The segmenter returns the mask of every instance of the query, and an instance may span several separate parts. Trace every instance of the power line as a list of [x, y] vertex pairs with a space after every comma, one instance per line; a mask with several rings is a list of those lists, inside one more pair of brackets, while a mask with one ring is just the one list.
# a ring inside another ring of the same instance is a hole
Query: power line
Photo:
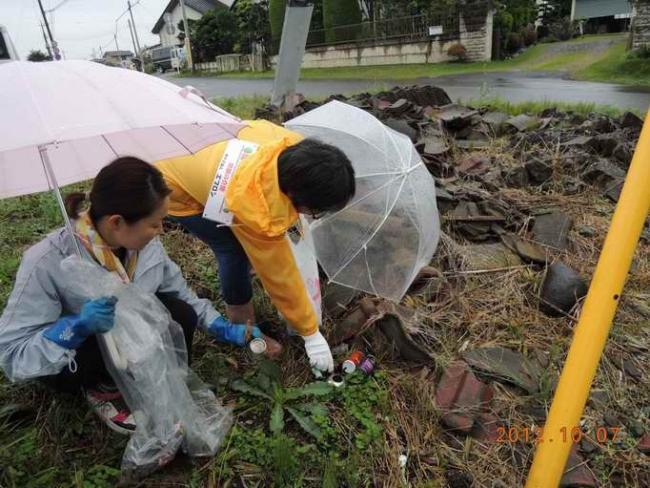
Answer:
[[125, 28], [123, 27], [121, 28], [116, 28], [113, 34], [109, 34], [111, 35], [111, 40], [100, 46], [103, 49], [111, 44], [114, 44], [115, 42], [115, 36], [116, 38], [118, 32], [121, 32], [125, 30]]
[[141, 0], [138, 0], [138, 1], [130, 5], [130, 7], [129, 7], [116, 18], [115, 22], [117, 23], [125, 14], [129, 12], [130, 8], [134, 7], [140, 4]]
[[58, 9], [58, 8], [62, 6], [70, 0], [61, 0], [57, 5], [45, 11], [48, 13], [51, 13]]

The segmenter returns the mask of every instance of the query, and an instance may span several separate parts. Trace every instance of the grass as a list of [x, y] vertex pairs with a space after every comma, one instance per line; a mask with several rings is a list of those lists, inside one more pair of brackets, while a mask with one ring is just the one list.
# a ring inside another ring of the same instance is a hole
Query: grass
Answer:
[[644, 86], [650, 86], [650, 58], [643, 59], [630, 57], [626, 51], [624, 45], [614, 45], [606, 52], [605, 56], [581, 70], [575, 76], [579, 79], [594, 81], [605, 81], [622, 84]]
[[218, 97], [212, 100], [217, 105], [227, 111], [245, 120], [253, 119], [255, 114], [255, 110], [263, 106], [269, 102], [269, 97], [258, 95], [252, 96], [228, 97]]
[[[458, 100], [458, 102], [474, 107], [483, 107], [515, 115], [524, 113], [538, 115], [547, 109], [555, 108], [561, 111], [587, 115], [591, 113], [599, 113], [614, 117], [618, 117], [627, 111], [615, 106], [585, 102], [570, 103], [564, 102], [558, 102], [550, 100], [521, 102], [512, 102], [500, 97], [485, 96], [476, 99]], [[256, 109], [270, 102], [267, 96], [256, 95], [254, 96], [224, 97], [218, 97], [211, 100], [217, 105], [231, 113], [236, 114], [244, 120], [254, 119]], [[642, 118], [646, 115], [637, 109], [629, 110]], [[323, 99], [317, 97], [309, 100], [319, 102]], [[375, 92], [383, 91], [379, 89]]]
[[[563, 43], [540, 43], [529, 48], [515, 58], [489, 62], [461, 63], [453, 62], [433, 64], [419, 64], [326, 68], [305, 68], [301, 70], [301, 80], [337, 80], [354, 79], [402, 81], [450, 75], [512, 71], [544, 71], [568, 73], [572, 78], [594, 81], [611, 82], [641, 86], [650, 86], [650, 60], [623, 61], [627, 37], [621, 34], [586, 35]], [[183, 77], [190, 76], [220, 77], [232, 79], [269, 79], [274, 77], [274, 71], [265, 72], [238, 72], [219, 74], [204, 72], [182, 74]], [[561, 46], [567, 46], [568, 52], [562, 52]], [[597, 49], [593, 46], [604, 46]]]
[[[626, 111], [615, 106], [585, 102], [572, 103], [551, 101], [553, 100], [518, 102], [511, 102], [499, 97], [485, 97], [481, 98], [467, 100], [461, 102], [473, 107], [485, 107], [491, 110], [504, 112], [513, 115], [528, 114], [539, 115], [545, 110], [554, 108], [564, 112], [569, 112], [579, 114], [585, 116], [591, 113], [598, 113], [607, 115], [611, 117], [619, 117]], [[635, 114], [643, 118], [644, 114], [637, 110], [630, 110]]]
[[[422, 294], [411, 294], [400, 304], [416, 318], [408, 323], [418, 342], [434, 356], [436, 363], [420, 369], [396, 359], [380, 334], [369, 332], [358, 344], [376, 351], [380, 371], [372, 378], [357, 376], [345, 387], [320, 400], [308, 415], [323, 434], [318, 440], [307, 434], [288, 416], [281, 434], [273, 434], [269, 428], [271, 404], [229, 388], [234, 379], [255, 380], [261, 367], [239, 349], [217, 346], [200, 334], [194, 348], [194, 368], [204, 380], [216, 386], [220, 397], [235, 408], [236, 424], [215, 459], [188, 460], [181, 456], [140, 486], [213, 487], [253, 486], [350, 488], [372, 486], [447, 487], [458, 472], [474, 479], [474, 486], [491, 486], [498, 481], [522, 487], [534, 446], [529, 443], [501, 444], [457, 436], [443, 427], [433, 398], [440, 369], [459, 357], [459, 350], [485, 345], [501, 345], [534, 357], [539, 354], [547, 359], [543, 388], [536, 395], [524, 395], [515, 388], [498, 382], [491, 412], [506, 426], [522, 427], [536, 423], [534, 412], [547, 409], [571, 336], [573, 319], [546, 317], [537, 310], [536, 292], [542, 273], [530, 267], [476, 275], [464, 274], [461, 249], [465, 243], [453, 223], [443, 218], [443, 231], [456, 241], [444, 237], [432, 265], [448, 273], [441, 292], [430, 298]], [[101, 426], [79, 396], [52, 395], [33, 384], [13, 385], [0, 378], [0, 487], [67, 488], [115, 487], [126, 439]], [[640, 244], [594, 386], [607, 394], [607, 408], [589, 404], [583, 417], [588, 432], [602, 425], [602, 414], [611, 409], [623, 419], [637, 418], [647, 426], [647, 414], [643, 412], [650, 399], [647, 385], [636, 383], [617, 368], [621, 359], [647, 364], [648, 317], [638, 311], [648, 299], [650, 283], [650, 245]], [[510, 209], [509, 221], [542, 208], [560, 208], [575, 219], [571, 251], [559, 257], [586, 277], [592, 275], [614, 207], [589, 188], [569, 197], [563, 193], [565, 152], [559, 146], [536, 149], [553, 153], [554, 175], [549, 185], [525, 189], [500, 188], [494, 191], [489, 201]], [[0, 310], [6, 304], [22, 251], [62, 224], [55, 201], [48, 193], [0, 201]], [[177, 229], [169, 228], [162, 237], [168, 253], [180, 266], [194, 290], [222, 307], [213, 255], [204, 244]], [[648, 485], [643, 472], [644, 459], [634, 447], [636, 440], [626, 434], [624, 444], [607, 443], [588, 461], [604, 487]], [[299, 341], [290, 341], [279, 362], [283, 388], [297, 388], [312, 380]], [[504, 165], [516, 165], [526, 154], [521, 144], [514, 151], [507, 140], [497, 139], [480, 154]], [[279, 334], [284, 327], [258, 283], [254, 299], [261, 318], [271, 321]], [[242, 118], [250, 118], [260, 98], [242, 97], [217, 102]], [[496, 100], [493, 107], [516, 113], [525, 108]], [[452, 166], [467, 155], [454, 149], [448, 160]], [[587, 225], [596, 235], [588, 239], [577, 231]], [[523, 235], [529, 223], [525, 218], [517, 227]], [[466, 179], [462, 184], [474, 189], [476, 183]], [[407, 465], [400, 466], [400, 455], [407, 455]]]

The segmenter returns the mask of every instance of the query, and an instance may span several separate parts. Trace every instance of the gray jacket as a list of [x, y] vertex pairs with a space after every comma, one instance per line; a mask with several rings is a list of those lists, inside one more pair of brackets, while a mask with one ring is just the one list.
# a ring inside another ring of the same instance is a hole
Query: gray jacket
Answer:
[[[11, 381], [18, 381], [59, 373], [74, 357], [76, 351], [67, 349], [43, 337], [44, 330], [61, 317], [69, 314], [73, 307], [71, 294], [66, 292], [66, 283], [70, 279], [62, 276], [60, 265], [62, 260], [75, 253], [71, 238], [65, 229], [59, 229], [26, 251], [17, 274], [15, 284], [7, 305], [0, 318], [0, 366]], [[170, 293], [191, 305], [199, 317], [199, 326], [205, 329], [220, 315], [213, 307], [209, 300], [200, 299], [189, 288], [178, 267], [167, 255], [159, 239], [153, 239], [140, 253], [132, 282], [149, 293]], [[92, 257], [80, 244], [84, 258], [95, 263]]]

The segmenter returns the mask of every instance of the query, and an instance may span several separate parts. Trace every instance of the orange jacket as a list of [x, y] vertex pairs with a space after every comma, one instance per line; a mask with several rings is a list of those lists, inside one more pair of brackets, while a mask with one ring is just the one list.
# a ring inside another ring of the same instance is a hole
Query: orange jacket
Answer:
[[[284, 234], [298, 221], [298, 213], [287, 196], [280, 190], [277, 171], [277, 159], [283, 150], [301, 140], [303, 136], [266, 121], [248, 121], [248, 126], [238, 133], [239, 139], [259, 144], [259, 149], [240, 164], [230, 182], [225, 195], [227, 206], [234, 216], [232, 230], [242, 245], [251, 263], [276, 307], [298, 333], [304, 336], [314, 334], [318, 329], [318, 319], [309, 299], [307, 291], [294, 260], [290, 245]], [[170, 212], [174, 216], [188, 216], [202, 213], [218, 166], [227, 145], [225, 141], [206, 148], [196, 154], [157, 162], [156, 166], [163, 174], [167, 183], [172, 190]]]

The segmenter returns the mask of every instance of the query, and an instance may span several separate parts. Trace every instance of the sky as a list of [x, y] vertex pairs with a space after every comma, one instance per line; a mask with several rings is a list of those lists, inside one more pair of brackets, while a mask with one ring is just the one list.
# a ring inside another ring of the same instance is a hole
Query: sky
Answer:
[[[94, 56], [99, 57], [99, 50], [115, 50], [114, 34], [117, 30], [117, 41], [120, 50], [134, 50], [127, 22], [128, 12], [116, 22], [117, 18], [127, 9], [127, 0], [41, 0], [46, 11], [60, 5], [48, 18], [54, 38], [66, 59], [90, 59]], [[0, 0], [0, 24], [6, 27], [21, 59], [25, 60], [31, 50], [46, 51], [40, 24], [42, 19], [37, 0]], [[167, 4], [170, 0], [138, 0], [131, 0], [133, 13], [141, 46], [150, 46], [159, 43], [158, 36], [151, 34], [151, 30]]]

